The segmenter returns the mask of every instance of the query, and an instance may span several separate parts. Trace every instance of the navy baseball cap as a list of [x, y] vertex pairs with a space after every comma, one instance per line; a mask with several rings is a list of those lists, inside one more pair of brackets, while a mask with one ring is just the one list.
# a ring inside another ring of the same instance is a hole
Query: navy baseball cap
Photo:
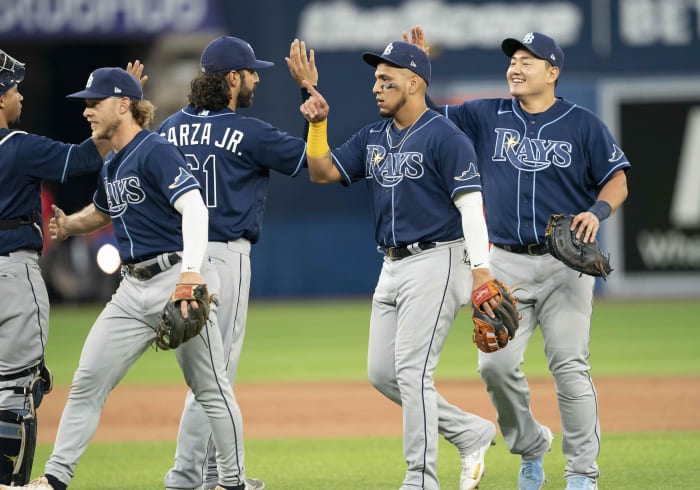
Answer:
[[0, 60], [1, 64], [0, 69], [0, 96], [19, 83], [24, 79], [25, 71], [25, 64], [20, 62], [6, 53], [2, 50], [0, 50]]
[[511, 38], [505, 39], [502, 43], [502, 51], [510, 58], [519, 49], [524, 49], [530, 52], [539, 58], [547, 61], [562, 70], [564, 62], [564, 55], [563, 51], [552, 38], [541, 33], [535, 32], [530, 32], [523, 37], [522, 41]]
[[258, 60], [256, 58], [253, 49], [249, 43], [241, 39], [230, 36], [222, 36], [209, 43], [202, 53], [200, 62], [202, 71], [206, 73], [227, 72], [232, 70], [249, 69], [257, 70], [274, 66], [273, 62]]
[[86, 99], [101, 99], [113, 97], [128, 97], [132, 99], [141, 100], [143, 97], [143, 93], [141, 83], [132, 75], [122, 68], [116, 67], [105, 67], [94, 70], [90, 75], [88, 79], [84, 90], [68, 95], [67, 98]]
[[395, 66], [411, 70], [425, 80], [427, 85], [430, 83], [431, 75], [431, 65], [428, 57], [423, 50], [415, 45], [404, 42], [397, 41], [391, 43], [387, 46], [382, 54], [377, 54], [365, 51], [362, 55], [363, 60], [371, 66], [375, 67], [380, 63], [385, 62]]

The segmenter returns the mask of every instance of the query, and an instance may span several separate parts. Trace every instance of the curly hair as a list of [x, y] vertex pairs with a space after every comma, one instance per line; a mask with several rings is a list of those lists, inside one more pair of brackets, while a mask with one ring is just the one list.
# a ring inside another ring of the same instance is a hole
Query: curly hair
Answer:
[[189, 103], [198, 111], [202, 110], [217, 111], [229, 106], [231, 95], [230, 89], [226, 80], [227, 73], [223, 72], [216, 73], [203, 73], [191, 81], [190, 88], [191, 90], [188, 99]]

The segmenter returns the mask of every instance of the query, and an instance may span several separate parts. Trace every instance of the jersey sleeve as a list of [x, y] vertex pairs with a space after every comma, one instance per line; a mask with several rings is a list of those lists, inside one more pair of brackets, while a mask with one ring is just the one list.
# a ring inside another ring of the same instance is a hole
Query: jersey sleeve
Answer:
[[476, 110], [475, 103], [467, 101], [458, 105], [450, 105], [444, 106], [440, 112], [456, 125], [457, 127], [471, 138], [476, 140], [478, 133], [478, 124], [475, 115]]
[[587, 141], [584, 147], [588, 153], [588, 159], [591, 163], [591, 173], [596, 184], [600, 189], [618, 170], [625, 170], [631, 166], [625, 154], [615, 140], [606, 125], [593, 114], [589, 112]]
[[165, 142], [161, 144], [154, 145], [148, 157], [144, 159], [146, 163], [143, 171], [153, 188], [159, 188], [168, 199], [171, 205], [183, 194], [188, 191], [194, 189], [201, 189], [200, 184], [190, 171], [184, 155], [178, 147]]
[[263, 121], [254, 119], [258, 123], [254, 129], [257, 133], [254, 158], [257, 165], [268, 168], [289, 176], [297, 176], [306, 163], [306, 144], [305, 140], [291, 135]]
[[459, 193], [481, 190], [481, 182], [474, 147], [470, 139], [453, 127], [444, 133], [448, 134], [439, 146], [438, 161], [442, 162], [440, 172], [443, 182], [452, 199]]
[[22, 162], [26, 173], [36, 178], [60, 182], [65, 182], [68, 176], [81, 175], [98, 171], [102, 165], [102, 159], [93, 141], [88, 139], [78, 145], [59, 142], [42, 136], [27, 134], [20, 140], [17, 150], [17, 156]]

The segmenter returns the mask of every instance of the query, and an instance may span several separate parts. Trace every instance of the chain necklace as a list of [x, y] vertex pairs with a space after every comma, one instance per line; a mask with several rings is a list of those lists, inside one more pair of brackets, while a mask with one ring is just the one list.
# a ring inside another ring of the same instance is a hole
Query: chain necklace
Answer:
[[392, 144], [390, 133], [391, 126], [395, 126], [394, 120], [389, 124], [387, 126], [385, 130], [386, 137], [388, 146], [390, 151], [400, 148], [407, 139], [415, 125], [428, 110], [427, 107], [414, 121], [408, 128], [403, 136], [399, 142], [395, 145]]

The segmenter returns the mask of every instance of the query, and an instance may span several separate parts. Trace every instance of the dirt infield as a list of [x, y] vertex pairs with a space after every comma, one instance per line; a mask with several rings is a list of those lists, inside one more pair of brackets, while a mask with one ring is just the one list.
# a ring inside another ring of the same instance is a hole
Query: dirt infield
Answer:
[[[240, 384], [235, 391], [243, 413], [247, 438], [344, 437], [385, 436], [399, 436], [401, 432], [401, 413], [398, 407], [380, 395], [367, 383]], [[676, 431], [700, 430], [697, 408], [700, 404], [700, 377], [682, 378], [602, 378], [595, 381], [599, 400], [602, 432]], [[136, 387], [118, 386], [108, 399], [94, 441], [175, 440], [186, 388], [181, 386], [150, 386]], [[495, 421], [495, 412], [480, 381], [437, 382], [439, 390], [450, 402]], [[553, 382], [549, 379], [530, 381], [532, 392], [531, 403], [537, 418], [555, 431], [561, 431]], [[54, 441], [58, 422], [68, 393], [68, 388], [56, 388], [44, 401], [39, 411], [39, 442]]]

